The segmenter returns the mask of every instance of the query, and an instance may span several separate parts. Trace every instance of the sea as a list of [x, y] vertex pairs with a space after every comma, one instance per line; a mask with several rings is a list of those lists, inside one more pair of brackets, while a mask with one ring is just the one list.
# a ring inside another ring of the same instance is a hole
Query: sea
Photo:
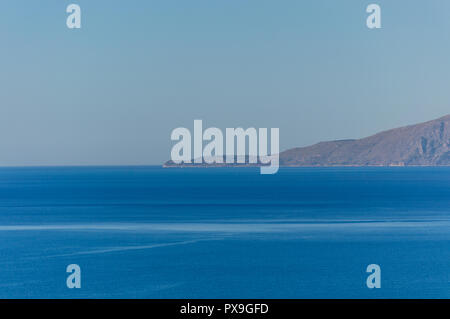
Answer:
[[[166, 168], [150, 167], [44, 167], [0, 168], [0, 298], [262, 298], [450, 298], [450, 167], [409, 167], [281, 168], [276, 175], [261, 175], [258, 168]], [[67, 266], [79, 265], [79, 288], [69, 288]], [[368, 265], [379, 265], [378, 278], [379, 288], [368, 285]]]

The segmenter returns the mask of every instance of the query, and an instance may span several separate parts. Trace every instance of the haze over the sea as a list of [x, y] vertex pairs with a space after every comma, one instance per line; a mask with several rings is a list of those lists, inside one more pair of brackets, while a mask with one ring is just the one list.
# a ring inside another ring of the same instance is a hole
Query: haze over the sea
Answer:
[[370, 31], [366, 26], [366, 1], [309, 1], [287, 0], [280, 3], [272, 0], [228, 1], [136, 1], [76, 0], [82, 10], [82, 29], [70, 31], [65, 25], [67, 3], [55, 0], [43, 1], [13, 0], [0, 3], [0, 38], [3, 44], [0, 54], [0, 165], [123, 165], [160, 164], [169, 158], [171, 146], [170, 133], [174, 128], [191, 126], [194, 119], [202, 119], [207, 127], [280, 127], [280, 150], [314, 144], [321, 141], [364, 137], [383, 130], [437, 118], [449, 113], [450, 83], [449, 1], [397, 0], [376, 0], [382, 9], [382, 29]]

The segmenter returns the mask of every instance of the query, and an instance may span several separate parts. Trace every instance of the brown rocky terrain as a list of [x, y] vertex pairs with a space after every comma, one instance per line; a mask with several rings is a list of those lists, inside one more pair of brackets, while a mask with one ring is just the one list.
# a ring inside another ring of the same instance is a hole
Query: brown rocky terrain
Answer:
[[280, 165], [285, 166], [399, 166], [417, 165], [422, 166], [440, 166], [450, 165], [450, 114], [441, 118], [423, 123], [388, 130], [362, 139], [321, 142], [312, 146], [290, 149], [280, 153]]
[[[311, 146], [290, 149], [280, 153], [280, 166], [450, 166], [450, 114], [438, 119], [418, 124], [392, 129], [361, 139], [320, 142]], [[188, 167], [192, 166], [209, 167], [244, 166], [257, 166], [261, 164], [177, 164], [169, 161], [164, 164], [165, 167]]]

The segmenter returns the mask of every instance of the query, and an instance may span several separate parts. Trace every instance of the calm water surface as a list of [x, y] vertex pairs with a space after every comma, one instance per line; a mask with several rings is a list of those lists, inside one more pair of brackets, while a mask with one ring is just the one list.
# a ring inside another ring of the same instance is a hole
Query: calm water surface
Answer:
[[[284, 168], [274, 176], [260, 175], [258, 169], [165, 169], [154, 167], [91, 167], [87, 168], [0, 168], [0, 298], [316, 298], [450, 298], [450, 168]], [[366, 287], [366, 266], [375, 263], [382, 268], [382, 288], [371, 290]], [[66, 288], [66, 266], [77, 263], [82, 268], [82, 289]]]

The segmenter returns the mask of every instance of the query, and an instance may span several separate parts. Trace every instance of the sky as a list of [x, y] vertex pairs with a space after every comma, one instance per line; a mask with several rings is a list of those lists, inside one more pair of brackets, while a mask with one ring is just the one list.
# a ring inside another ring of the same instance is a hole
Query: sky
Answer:
[[[450, 0], [398, 0], [394, 1], [326, 0], [160, 0], [156, 1], [94, 0], [1, 0], [0, 8], [0, 166], [81, 165], [158, 165], [170, 158], [170, 150], [175, 143], [169, 139], [172, 129], [186, 127], [193, 131], [194, 119], [202, 119], [205, 127], [280, 128], [280, 150], [307, 145], [326, 140], [361, 138], [383, 130], [433, 119], [450, 113], [450, 18]], [[373, 2], [381, 6], [382, 29], [368, 29], [366, 7]], [[72, 3], [79, 4], [82, 14], [82, 29], [68, 29], [66, 7]]]

